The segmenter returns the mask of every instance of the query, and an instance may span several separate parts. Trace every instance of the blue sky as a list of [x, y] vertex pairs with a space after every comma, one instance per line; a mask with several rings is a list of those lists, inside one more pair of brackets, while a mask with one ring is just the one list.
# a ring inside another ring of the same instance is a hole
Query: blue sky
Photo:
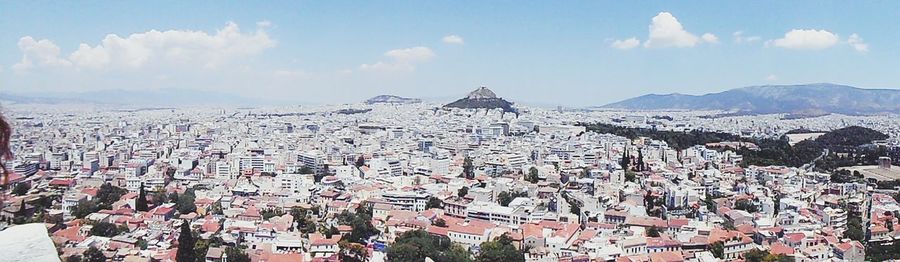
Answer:
[[0, 90], [19, 93], [72, 92], [113, 89], [137, 90], [167, 88], [187, 88], [233, 93], [251, 97], [321, 103], [348, 103], [383, 93], [450, 100], [484, 84], [503, 97], [523, 103], [578, 106], [598, 105], [648, 93], [678, 93], [699, 94], [752, 85], [828, 82], [875, 88], [900, 88], [900, 54], [896, 43], [900, 38], [900, 2], [781, 1], [695, 1], [687, 2], [577, 1], [568, 2], [484, 1], [342, 1], [241, 3], [164, 1], [144, 2], [0, 1]]

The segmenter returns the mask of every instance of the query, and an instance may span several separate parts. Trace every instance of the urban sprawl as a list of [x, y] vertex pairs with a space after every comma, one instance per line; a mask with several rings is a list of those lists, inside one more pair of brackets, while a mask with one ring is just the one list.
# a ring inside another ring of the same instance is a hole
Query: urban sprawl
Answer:
[[443, 108], [432, 103], [414, 103], [256, 108], [148, 108], [127, 110], [98, 107], [67, 108], [63, 105], [7, 107], [4, 113], [14, 130], [10, 144], [15, 157], [6, 164], [10, 172], [4, 184], [1, 226], [6, 246], [41, 233], [52, 239], [55, 254], [63, 261], [651, 261], [876, 261], [900, 258], [900, 166], [900, 119], [892, 115], [861, 116], [831, 115], [803, 118], [776, 114], [747, 116], [717, 112], [582, 110], [519, 107], [515, 113], [496, 109]]

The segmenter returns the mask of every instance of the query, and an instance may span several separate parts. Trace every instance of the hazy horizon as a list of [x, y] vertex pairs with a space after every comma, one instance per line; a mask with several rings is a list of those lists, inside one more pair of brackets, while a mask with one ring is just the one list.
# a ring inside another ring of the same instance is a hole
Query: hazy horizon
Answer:
[[864, 88], [900, 89], [900, 55], [891, 47], [900, 34], [880, 26], [897, 22], [899, 3], [782, 2], [722, 3], [718, 2], [658, 3], [582, 2], [566, 5], [526, 2], [439, 2], [279, 2], [267, 4], [200, 2], [107, 2], [73, 3], [7, 2], [0, 4], [0, 92], [14, 94], [82, 93], [103, 90], [147, 91], [176, 89], [296, 103], [330, 104], [353, 103], [382, 94], [421, 98], [455, 98], [485, 84], [501, 97], [520, 103], [580, 107], [601, 105], [647, 94], [707, 94], [741, 87], [772, 84], [834, 83]]

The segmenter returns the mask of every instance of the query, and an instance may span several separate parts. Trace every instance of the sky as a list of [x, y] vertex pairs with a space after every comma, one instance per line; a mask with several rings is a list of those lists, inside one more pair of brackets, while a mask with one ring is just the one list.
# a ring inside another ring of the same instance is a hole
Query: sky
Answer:
[[588, 106], [599, 105], [649, 93], [700, 94], [753, 85], [833, 82], [867, 88], [900, 88], [900, 2], [890, 1], [650, 1], [242, 1], [0, 1], [0, 92], [32, 94], [124, 90], [191, 89], [234, 94], [252, 98], [320, 104], [353, 103], [382, 93], [438, 100], [453, 100], [482, 85], [515, 102], [540, 105]]

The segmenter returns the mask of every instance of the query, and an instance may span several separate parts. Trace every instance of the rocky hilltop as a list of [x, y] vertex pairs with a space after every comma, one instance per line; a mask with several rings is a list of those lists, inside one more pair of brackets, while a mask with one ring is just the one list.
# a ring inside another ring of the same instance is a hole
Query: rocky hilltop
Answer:
[[485, 86], [482, 86], [471, 92], [465, 97], [443, 106], [446, 108], [455, 108], [478, 109], [501, 109], [505, 112], [516, 112], [516, 109], [512, 107], [513, 103], [497, 97], [496, 94]]

